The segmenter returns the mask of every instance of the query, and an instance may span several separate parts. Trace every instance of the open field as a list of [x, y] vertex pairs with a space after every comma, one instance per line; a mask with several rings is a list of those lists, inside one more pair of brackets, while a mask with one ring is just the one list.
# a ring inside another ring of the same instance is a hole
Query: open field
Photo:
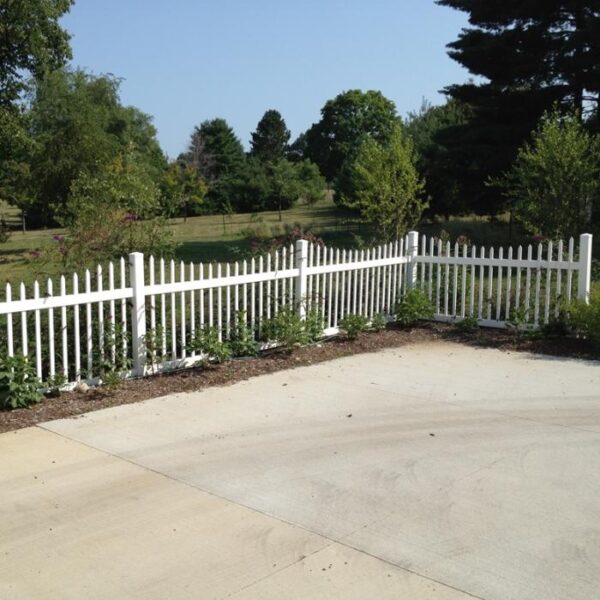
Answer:
[[[249, 249], [251, 236], [272, 237], [285, 233], [286, 229], [298, 225], [323, 238], [327, 244], [342, 247], [356, 247], [359, 238], [368, 243], [371, 237], [370, 228], [356, 224], [350, 213], [339, 208], [329, 199], [312, 206], [299, 206], [283, 212], [281, 220], [277, 211], [247, 214], [236, 214], [225, 217], [218, 215], [171, 219], [171, 226], [178, 246], [176, 254], [179, 260], [199, 262], [223, 262], [236, 260]], [[7, 243], [0, 245], [0, 285], [8, 281], [14, 284], [20, 281], [31, 282], [35, 277], [58, 274], [60, 265], [41, 265], [31, 256], [31, 252], [43, 249], [53, 243], [52, 237], [65, 231], [61, 229], [50, 229], [29, 231], [24, 234], [17, 229], [19, 224], [18, 215], [13, 208], [0, 205], [0, 214], [4, 214], [15, 229]], [[464, 234], [473, 244], [497, 247], [527, 243], [530, 239], [518, 225], [513, 226], [512, 235], [506, 215], [494, 221], [487, 217], [467, 216], [440, 222], [423, 221], [416, 227], [420, 232], [429, 235], [438, 235], [443, 229], [448, 232], [452, 240]]]

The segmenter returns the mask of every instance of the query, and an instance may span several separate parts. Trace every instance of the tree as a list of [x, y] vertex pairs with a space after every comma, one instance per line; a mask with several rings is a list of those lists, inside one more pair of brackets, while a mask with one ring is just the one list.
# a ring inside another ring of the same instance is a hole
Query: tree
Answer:
[[158, 182], [166, 162], [156, 139], [156, 132], [148, 116], [135, 108], [122, 106], [119, 99], [119, 80], [109, 75], [93, 76], [81, 70], [58, 70], [35, 82], [30, 99], [29, 126], [32, 149], [28, 158], [31, 173], [29, 193], [33, 200], [29, 212], [33, 224], [46, 225], [55, 223], [65, 211], [70, 198], [73, 182], [84, 174], [91, 178], [100, 177], [120, 156], [127, 156], [129, 162], [134, 161], [154, 183]]
[[11, 1], [4, 0], [0, 6], [0, 19], [2, 34], [0, 38], [0, 108], [12, 109], [25, 89], [25, 78], [28, 73], [40, 78], [49, 72], [62, 66], [72, 56], [69, 45], [70, 35], [59, 26], [59, 19], [68, 12], [74, 0], [27, 0]]
[[256, 129], [251, 135], [251, 148], [250, 155], [255, 157], [263, 163], [273, 163], [284, 158], [291, 134], [284, 120], [279, 112], [275, 110], [267, 110], [259, 122]]
[[163, 214], [173, 216], [183, 213], [185, 222], [188, 216], [198, 214], [203, 206], [207, 190], [207, 186], [194, 167], [179, 161], [173, 161], [163, 175], [161, 183]]
[[192, 134], [188, 150], [181, 158], [187, 163], [196, 167], [201, 175], [210, 185], [225, 175], [231, 175], [241, 168], [245, 156], [243, 147], [233, 130], [224, 119], [218, 118], [211, 120], [206, 120], [200, 126], [195, 128]]
[[397, 239], [418, 222], [425, 206], [421, 198], [424, 186], [417, 172], [415, 165], [416, 160], [413, 142], [398, 124], [394, 129], [387, 143], [381, 143], [370, 136], [364, 139], [354, 159], [345, 164], [336, 189], [341, 204], [358, 212], [362, 219], [375, 227], [378, 237], [386, 241]]
[[89, 211], [92, 215], [94, 210], [107, 209], [121, 210], [131, 214], [134, 220], [151, 218], [159, 213], [159, 189], [146, 169], [137, 159], [135, 154], [130, 153], [118, 156], [100, 172], [93, 174], [84, 171], [74, 180], [71, 186], [69, 200], [60, 215], [61, 224], [68, 225], [74, 222], [83, 211]]
[[307, 137], [306, 132], [302, 132], [304, 133], [299, 134], [295, 141], [289, 145], [286, 151], [286, 159], [295, 162], [303, 161], [306, 157], [306, 153]]
[[20, 207], [26, 206], [28, 196], [20, 178], [28, 169], [27, 163], [31, 145], [27, 130], [27, 119], [23, 109], [23, 95], [27, 88], [26, 78], [31, 75], [40, 78], [64, 64], [71, 56], [68, 33], [59, 26], [59, 20], [71, 7], [73, 0], [49, 0], [42, 2], [36, 0], [4, 1], [0, 5], [0, 100], [0, 197]]
[[511, 170], [495, 183], [501, 189], [514, 205], [515, 214], [529, 230], [554, 239], [577, 236], [600, 222], [600, 137], [591, 135], [582, 125], [577, 115], [562, 116], [556, 111], [543, 117], [540, 126], [533, 135], [531, 143], [527, 143], [520, 149], [516, 160]]
[[366, 135], [383, 144], [389, 140], [396, 125], [400, 122], [394, 103], [386, 98], [378, 91], [368, 91], [352, 90], [340, 94], [325, 104], [321, 111], [321, 120], [310, 128], [306, 134], [306, 147], [304, 156], [317, 164], [326, 180], [333, 181], [337, 176], [345, 160], [354, 155]]
[[208, 186], [206, 198], [210, 212], [222, 213], [232, 207], [231, 190], [242, 177], [245, 164], [245, 155], [243, 147], [233, 130], [224, 119], [218, 118], [204, 121], [192, 134], [188, 151], [180, 157], [182, 161], [195, 167]]
[[580, 0], [499, 0], [484, 2], [477, 0], [437, 0], [438, 4], [455, 8], [469, 14], [470, 27], [463, 30], [458, 39], [449, 45], [450, 56], [484, 81], [449, 86], [444, 90], [450, 97], [470, 106], [472, 110], [468, 123], [455, 129], [447, 139], [447, 147], [451, 153], [458, 156], [463, 168], [459, 174], [463, 181], [463, 188], [471, 197], [480, 199], [481, 211], [494, 212], [501, 208], [501, 199], [495, 189], [484, 185], [487, 179], [508, 169], [521, 145], [528, 139], [542, 115], [556, 104], [564, 111], [576, 111], [584, 118], [588, 115], [597, 121], [600, 96], [600, 72], [597, 68], [600, 58], [600, 6], [595, 2]]
[[457, 170], [456, 157], [451, 154], [442, 142], [452, 128], [465, 124], [467, 117], [467, 108], [454, 100], [450, 100], [446, 104], [439, 106], [433, 106], [425, 101], [418, 112], [410, 113], [406, 125], [406, 130], [413, 140], [417, 157], [417, 166], [419, 173], [425, 178], [425, 191], [428, 203], [428, 212], [433, 215], [443, 215], [448, 219], [451, 214], [459, 214], [465, 212], [468, 207], [461, 192], [461, 183], [456, 175]]

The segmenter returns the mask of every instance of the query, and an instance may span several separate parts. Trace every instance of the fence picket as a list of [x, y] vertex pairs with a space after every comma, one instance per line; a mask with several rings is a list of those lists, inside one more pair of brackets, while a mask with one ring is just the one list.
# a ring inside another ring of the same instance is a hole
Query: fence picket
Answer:
[[[74, 312], [74, 349], [75, 371], [75, 379], [78, 383], [81, 379], [81, 351], [80, 328], [80, 308], [78, 303], [73, 306]], [[75, 297], [79, 294], [79, 288], [78, 273], [73, 273], [73, 293]]]
[[[67, 306], [61, 306], [61, 338], [62, 360], [62, 375], [65, 380], [65, 384], [68, 380], [69, 373], [68, 366], [68, 340], [67, 317]], [[60, 280], [60, 293], [61, 297], [66, 296], [66, 280], [64, 275], [61, 275]], [[114, 301], [112, 303], [114, 307]], [[114, 321], [114, 315], [113, 317], [113, 323]]]
[[[7, 313], [6, 319], [7, 335], [7, 353], [9, 357], [14, 356], [14, 350], [13, 327], [13, 317], [12, 313]], [[10, 283], [6, 283], [6, 290], [5, 301], [9, 306], [12, 302], [12, 289]]]
[[[48, 341], [49, 363], [49, 375], [52, 379], [56, 373], [55, 341], [54, 320], [54, 309], [49, 307], [48, 314]], [[47, 291], [48, 297], [53, 297], [53, 284], [52, 279], [49, 278], [47, 282]]]

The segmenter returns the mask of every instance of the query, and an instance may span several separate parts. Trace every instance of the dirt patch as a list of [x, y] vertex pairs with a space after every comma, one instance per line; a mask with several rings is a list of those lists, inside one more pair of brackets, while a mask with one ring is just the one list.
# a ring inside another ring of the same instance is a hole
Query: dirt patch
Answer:
[[357, 340], [350, 341], [342, 337], [333, 338], [312, 346], [298, 349], [290, 354], [273, 351], [252, 359], [238, 359], [219, 365], [194, 368], [153, 376], [138, 380], [125, 381], [115, 386], [92, 389], [87, 392], [62, 393], [58, 398], [50, 398], [30, 408], [10, 411], [0, 411], [0, 433], [33, 425], [41, 422], [78, 415], [87, 412], [176, 393], [197, 391], [212, 386], [230, 385], [255, 376], [318, 363], [354, 354], [367, 353], [417, 342], [448, 340], [478, 347], [495, 348], [506, 351], [521, 351], [558, 356], [600, 360], [600, 350], [594, 348], [583, 340], [565, 337], [532, 339], [501, 330], [481, 330], [467, 334], [459, 332], [453, 325], [439, 324], [425, 324], [411, 329], [391, 328], [381, 332], [360, 334]]

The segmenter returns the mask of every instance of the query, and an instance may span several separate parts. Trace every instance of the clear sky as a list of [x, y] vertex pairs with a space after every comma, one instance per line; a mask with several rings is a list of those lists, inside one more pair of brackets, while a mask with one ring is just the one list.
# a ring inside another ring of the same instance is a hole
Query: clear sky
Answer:
[[447, 56], [445, 47], [467, 23], [464, 14], [436, 5], [433, 0], [78, 0], [61, 24], [72, 33], [73, 63], [94, 73], [111, 73], [122, 78], [121, 96], [123, 103], [134, 105], [153, 116], [162, 148], [173, 158], [185, 149], [194, 126], [209, 118], [224, 117], [245, 145], [264, 111], [272, 108], [281, 111], [294, 137], [319, 119], [319, 112], [325, 101], [347, 89], [377, 89], [395, 102], [401, 116], [419, 108], [423, 98], [435, 104], [443, 101], [438, 91], [447, 84], [465, 81], [469, 74]]

